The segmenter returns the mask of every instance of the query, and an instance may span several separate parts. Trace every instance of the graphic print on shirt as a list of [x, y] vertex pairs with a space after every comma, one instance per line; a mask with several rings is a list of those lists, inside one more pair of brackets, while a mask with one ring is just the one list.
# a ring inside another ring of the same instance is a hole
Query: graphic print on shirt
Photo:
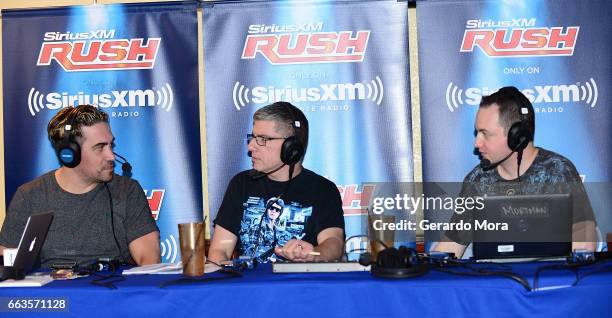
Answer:
[[256, 258], [259, 262], [276, 261], [278, 257], [274, 252], [274, 247], [279, 246], [284, 246], [286, 242], [292, 239], [300, 239], [304, 237], [304, 229], [306, 224], [312, 213], [312, 206], [304, 207], [299, 202], [286, 202], [280, 199], [274, 197], [265, 201], [264, 198], [256, 197], [249, 197], [247, 201], [243, 203], [244, 209], [239, 235], [242, 246], [242, 256], [252, 258]]

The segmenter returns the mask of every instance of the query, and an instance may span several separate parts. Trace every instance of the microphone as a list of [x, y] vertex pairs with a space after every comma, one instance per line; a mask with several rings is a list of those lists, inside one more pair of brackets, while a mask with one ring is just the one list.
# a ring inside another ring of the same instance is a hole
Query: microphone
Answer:
[[364, 266], [368, 266], [374, 263], [372, 260], [372, 257], [370, 253], [368, 252], [366, 252], [361, 254], [358, 261], [360, 265]]
[[514, 152], [514, 150], [503, 159], [497, 162], [493, 163], [491, 163], [491, 161], [487, 159], [482, 159], [479, 165], [480, 165], [481, 168], [486, 171], [494, 168], [508, 159]]
[[286, 164], [283, 163], [282, 165], [268, 172], [263, 172], [253, 169], [249, 171], [249, 176], [254, 180], [260, 179], [269, 175], [279, 170], [285, 166]]
[[[117, 158], [114, 160], [122, 164], [121, 169], [122, 167], [122, 175], [126, 177], [131, 177], [132, 175], [132, 167], [125, 157], [122, 156], [115, 152], [113, 152]], [[117, 159], [120, 158], [121, 160]]]

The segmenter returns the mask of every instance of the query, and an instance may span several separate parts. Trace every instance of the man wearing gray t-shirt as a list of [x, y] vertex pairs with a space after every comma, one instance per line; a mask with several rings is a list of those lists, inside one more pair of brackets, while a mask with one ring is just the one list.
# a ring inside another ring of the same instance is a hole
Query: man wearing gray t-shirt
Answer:
[[114, 139], [106, 113], [91, 105], [63, 108], [50, 121], [47, 128], [48, 136], [57, 153], [61, 167], [19, 187], [12, 199], [0, 235], [0, 251], [17, 246], [27, 220], [32, 213], [53, 212], [54, 218], [41, 252], [41, 262], [44, 267], [60, 261], [75, 261], [82, 265], [104, 257], [125, 262], [133, 262], [140, 265], [160, 262], [159, 231], [151, 215], [151, 211], [141, 186], [134, 180], [114, 174], [115, 155], [113, 151]]

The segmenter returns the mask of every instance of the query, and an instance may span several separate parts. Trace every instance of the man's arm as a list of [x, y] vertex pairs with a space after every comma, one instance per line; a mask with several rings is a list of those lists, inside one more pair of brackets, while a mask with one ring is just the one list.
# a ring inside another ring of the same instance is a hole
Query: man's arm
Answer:
[[597, 238], [595, 222], [593, 221], [583, 221], [572, 224], [572, 250], [583, 249], [581, 250], [595, 251], [597, 246]]
[[454, 253], [455, 257], [460, 258], [462, 257], [464, 252], [465, 252], [466, 246], [452, 241], [448, 239], [444, 240], [446, 241], [437, 242], [435, 245], [431, 250], [431, 251], [435, 252]]
[[129, 243], [129, 249], [132, 257], [139, 266], [143, 265], [159, 263], [161, 262], [160, 251], [160, 244], [159, 237], [160, 235], [158, 231], [154, 231], [144, 235], [136, 239]]
[[208, 255], [208, 260], [219, 264], [230, 259], [235, 248], [237, 243], [237, 236], [231, 232], [219, 225], [215, 225], [214, 230], [214, 234], [209, 248]]
[[[316, 247], [305, 241], [293, 239], [287, 242], [284, 246], [275, 248], [275, 253], [289, 260], [296, 261], [322, 261], [337, 260], [341, 258], [344, 250], [343, 229], [336, 227], [323, 229], [317, 236], [317, 241], [318, 245]], [[311, 252], [319, 253], [321, 255], [314, 255]]]

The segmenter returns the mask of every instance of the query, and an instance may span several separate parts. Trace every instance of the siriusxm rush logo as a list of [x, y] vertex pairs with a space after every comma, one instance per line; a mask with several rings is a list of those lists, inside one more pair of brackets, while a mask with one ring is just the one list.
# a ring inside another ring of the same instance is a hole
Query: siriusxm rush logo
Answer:
[[162, 38], [149, 38], [115, 39], [115, 29], [110, 30], [97, 30], [86, 32], [45, 32], [37, 61], [37, 66], [44, 66], [51, 65], [52, 61], [57, 62], [66, 72], [85, 71], [147, 69], [153, 68]]
[[[138, 117], [137, 111], [131, 108], [152, 107], [160, 107], [168, 112], [172, 109], [174, 97], [172, 87], [167, 83], [159, 88], [128, 90], [114, 90], [109, 92], [94, 94], [88, 94], [81, 92], [74, 93], [64, 92], [57, 92], [43, 93], [33, 87], [29, 91], [27, 104], [30, 113], [33, 117], [44, 109], [55, 110], [66, 107], [84, 104], [91, 104], [101, 108], [111, 108], [110, 111], [131, 111], [133, 117]], [[117, 116], [120, 117], [128, 117], [126, 116]]]
[[235, 109], [240, 110], [249, 103], [260, 104], [267, 104], [282, 100], [290, 102], [310, 102], [333, 101], [358, 100], [369, 100], [380, 106], [384, 95], [384, 87], [380, 77], [376, 76], [377, 77], [369, 82], [345, 83], [324, 83], [314, 87], [296, 87], [288, 85], [283, 87], [267, 86], [258, 86], [250, 88], [237, 81], [234, 86], [233, 91], [233, 98]]
[[472, 52], [476, 47], [489, 57], [523, 57], [546, 56], [569, 56], [573, 55], [580, 27], [578, 26], [536, 27], [536, 19], [519, 18], [510, 20], [495, 21], [491, 20], [468, 20], [461, 45], [460, 52]]
[[365, 55], [370, 34], [370, 30], [347, 31], [323, 31], [323, 22], [298, 25], [276, 25], [254, 24], [249, 26], [241, 58], [246, 59], [255, 59], [258, 53], [273, 65], [294, 64], [321, 63], [362, 62]]
[[[545, 110], [536, 107], [537, 104], [568, 103], [573, 103], [582, 102], [590, 108], [595, 108], [598, 98], [598, 90], [597, 85], [594, 79], [590, 78], [589, 80], [583, 83], [552, 85], [537, 85], [530, 88], [525, 88], [520, 91], [534, 104], [534, 111]], [[448, 109], [452, 112], [462, 106], [478, 106], [482, 96], [494, 93], [497, 89], [491, 90], [486, 87], [472, 87], [463, 89], [450, 82], [446, 90], [446, 101]]]

